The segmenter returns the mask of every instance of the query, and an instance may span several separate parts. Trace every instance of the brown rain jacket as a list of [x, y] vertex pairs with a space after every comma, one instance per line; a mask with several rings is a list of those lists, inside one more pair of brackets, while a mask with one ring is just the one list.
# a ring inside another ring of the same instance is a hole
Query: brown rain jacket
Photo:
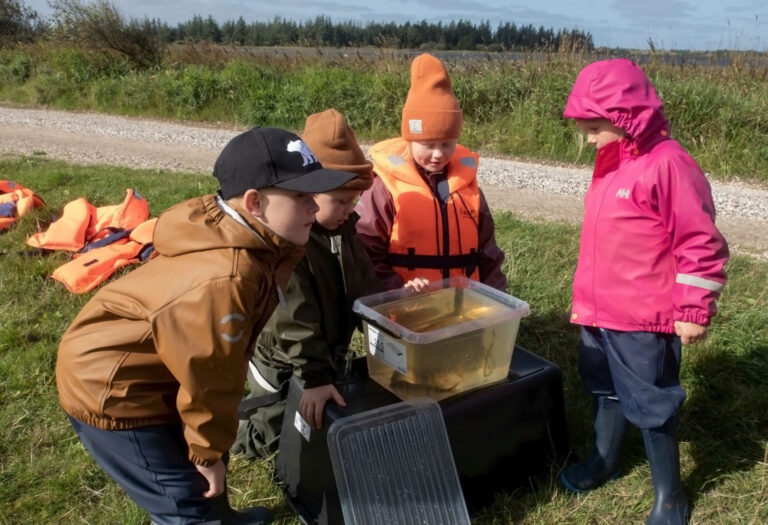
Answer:
[[213, 194], [181, 203], [160, 216], [154, 235], [154, 243], [159, 256], [100, 290], [83, 308], [63, 337], [59, 348], [56, 373], [60, 402], [65, 411], [74, 418], [101, 429], [114, 430], [181, 422], [192, 463], [210, 466], [228, 450], [235, 439], [237, 424], [236, 409], [241, 396], [254, 339], [273, 311], [293, 269], [304, 254], [304, 250], [280, 238], [240, 210], [233, 210]]

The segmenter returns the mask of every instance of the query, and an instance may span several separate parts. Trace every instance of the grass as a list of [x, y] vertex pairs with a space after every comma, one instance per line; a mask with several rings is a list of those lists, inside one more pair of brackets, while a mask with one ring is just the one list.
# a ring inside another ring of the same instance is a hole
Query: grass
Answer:
[[[399, 134], [401, 109], [408, 90], [410, 57], [403, 53], [383, 51], [364, 56], [351, 50], [345, 54], [310, 53], [306, 55], [256, 54], [214, 46], [175, 46], [162, 68], [141, 72], [132, 71], [125, 61], [80, 49], [48, 42], [0, 51], [0, 103], [98, 111], [129, 115], [281, 127], [300, 131], [307, 115], [333, 106], [344, 114], [361, 140], [378, 140]], [[521, 59], [500, 59], [498, 55], [445, 61], [466, 119], [461, 142], [486, 154], [515, 156], [527, 159], [591, 164], [594, 157], [592, 149], [583, 153], [574, 127], [561, 116], [566, 97], [580, 69], [594, 59], [586, 54], [540, 53]], [[713, 55], [711, 64], [668, 65], [661, 56], [643, 57], [644, 68], [664, 101], [674, 135], [712, 176], [768, 183], [768, 70], [745, 54], [734, 53], [730, 56]]]
[[[0, 524], [95, 523], [146, 524], [149, 520], [92, 461], [69, 426], [57, 402], [54, 372], [57, 343], [62, 333], [90, 295], [74, 296], [47, 276], [67, 258], [63, 254], [32, 256], [21, 254], [25, 238], [58, 214], [64, 203], [83, 195], [96, 205], [120, 203], [126, 188], [133, 187], [148, 198], [153, 216], [180, 200], [214, 190], [214, 179], [209, 176], [105, 167], [79, 167], [39, 158], [0, 159], [0, 175], [36, 190], [49, 206], [26, 216], [0, 239], [0, 291], [4, 295], [0, 315]], [[694, 504], [692, 524], [758, 524], [768, 522], [768, 318], [768, 264], [745, 257], [733, 257], [728, 266], [729, 280], [719, 304], [720, 308], [706, 343], [686, 348], [681, 377], [689, 397], [682, 411], [681, 450], [684, 485]], [[565, 399], [572, 447], [581, 458], [591, 447], [591, 403], [581, 387], [576, 366], [577, 330], [568, 323], [571, 278], [577, 255], [578, 229], [570, 225], [525, 223], [506, 213], [496, 214], [497, 240], [507, 254], [505, 265], [510, 293], [529, 302], [533, 313], [522, 322], [518, 342], [562, 367]], [[622, 453], [623, 477], [589, 494], [574, 496], [564, 493], [555, 480], [560, 464], [531, 482], [531, 487], [500, 495], [472, 521], [477, 524], [642, 523], [654, 499], [639, 431], [629, 430]], [[272, 465], [268, 460], [249, 463], [239, 456], [232, 459], [229, 478], [231, 498], [236, 506], [260, 504], [271, 508], [279, 523], [297, 524], [272, 481]]]

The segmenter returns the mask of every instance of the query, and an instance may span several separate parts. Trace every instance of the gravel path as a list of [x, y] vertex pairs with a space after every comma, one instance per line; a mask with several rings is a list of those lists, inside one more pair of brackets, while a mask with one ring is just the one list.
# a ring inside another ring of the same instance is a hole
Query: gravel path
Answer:
[[[33, 109], [0, 108], [0, 155], [44, 155], [80, 164], [110, 164], [141, 168], [156, 168], [203, 173], [210, 173], [217, 154], [231, 137], [243, 129], [230, 125], [205, 125], [130, 118], [99, 114]], [[581, 198], [589, 183], [591, 169], [560, 167], [495, 158], [482, 157], [478, 179], [493, 210], [509, 210], [529, 220], [550, 220], [579, 222], [582, 212]], [[768, 189], [741, 183], [724, 183], [712, 181], [712, 189], [718, 213], [718, 225], [728, 239], [733, 251], [768, 258]]]

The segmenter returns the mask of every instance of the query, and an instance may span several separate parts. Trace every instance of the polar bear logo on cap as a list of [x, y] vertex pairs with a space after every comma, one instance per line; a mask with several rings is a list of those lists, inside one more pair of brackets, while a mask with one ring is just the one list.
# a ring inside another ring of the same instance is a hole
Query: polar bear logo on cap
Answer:
[[313, 153], [305, 143], [301, 140], [290, 141], [287, 145], [287, 152], [297, 152], [301, 154], [303, 159], [303, 166], [307, 166], [309, 164], [318, 163], [318, 160]]

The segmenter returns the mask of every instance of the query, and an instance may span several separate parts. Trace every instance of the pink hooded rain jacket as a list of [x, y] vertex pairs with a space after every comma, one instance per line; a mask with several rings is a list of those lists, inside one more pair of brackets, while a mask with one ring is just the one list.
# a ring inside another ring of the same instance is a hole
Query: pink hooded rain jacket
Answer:
[[568, 98], [563, 116], [573, 119], [607, 119], [629, 135], [598, 150], [592, 182], [586, 194], [578, 264], [574, 278], [572, 323], [624, 331], [645, 331], [675, 333], [674, 322], [678, 320], [707, 325], [716, 312], [715, 302], [726, 280], [724, 267], [729, 255], [727, 244], [715, 225], [715, 210], [708, 181], [696, 163], [680, 145], [669, 137], [669, 125], [663, 113], [662, 103], [644, 72], [628, 59], [616, 59], [592, 63], [580, 73]]

